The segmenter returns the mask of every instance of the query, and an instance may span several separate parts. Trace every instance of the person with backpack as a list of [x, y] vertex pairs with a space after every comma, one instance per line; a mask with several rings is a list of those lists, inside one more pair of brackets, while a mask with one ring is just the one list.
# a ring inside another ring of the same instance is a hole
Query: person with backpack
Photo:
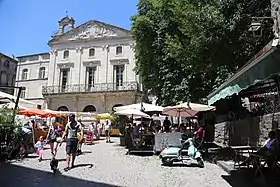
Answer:
[[[71, 114], [67, 117], [69, 118], [69, 122], [67, 124], [65, 128], [64, 135], [63, 133], [62, 139], [66, 139], [65, 138], [67, 135], [66, 142], [66, 168], [64, 168], [64, 171], [68, 171], [72, 168], [74, 167], [74, 162], [76, 157], [78, 142], [78, 131], [81, 131], [81, 137], [83, 137], [83, 130], [81, 124], [75, 120], [75, 114]], [[70, 166], [71, 154], [72, 156], [71, 168]]]

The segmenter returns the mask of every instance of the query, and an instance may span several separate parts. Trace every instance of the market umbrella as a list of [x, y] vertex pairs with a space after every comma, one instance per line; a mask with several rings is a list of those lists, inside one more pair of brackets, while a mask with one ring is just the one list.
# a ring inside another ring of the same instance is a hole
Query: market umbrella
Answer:
[[200, 112], [208, 111], [212, 111], [216, 109], [214, 106], [210, 106], [202, 104], [194, 103], [186, 103], [188, 102], [182, 104], [185, 105], [189, 106], [189, 108], [195, 111]]
[[180, 118], [181, 117], [193, 117], [199, 112], [215, 110], [215, 107], [201, 104], [186, 102], [178, 105], [172, 106], [171, 106], [164, 108], [163, 113], [171, 116], [175, 116]]
[[136, 109], [141, 111], [143, 110], [145, 112], [162, 112], [164, 108], [165, 107], [157, 106], [152, 104], [144, 103], [135, 103], [137, 104], [133, 104], [124, 106], [114, 107], [114, 110], [118, 112], [119, 111], [129, 109]]
[[187, 107], [183, 106], [170, 106], [165, 108], [164, 107], [163, 114], [165, 114], [170, 116], [181, 117], [192, 117], [196, 115], [197, 113], [197, 111], [195, 111]]
[[97, 114], [95, 117], [96, 119], [101, 120], [108, 120], [106, 119], [110, 120], [114, 119], [114, 115], [113, 117], [110, 113], [100, 113], [102, 114]]
[[145, 113], [140, 111], [141, 110], [133, 109], [123, 109], [125, 110], [117, 111], [116, 114], [119, 115], [124, 115], [130, 117], [141, 117], [150, 118], [150, 117], [149, 115]]
[[23, 109], [25, 110], [20, 110], [19, 113], [20, 115], [24, 115], [29, 117], [33, 116], [48, 117], [53, 116], [53, 114], [43, 111], [45, 110], [35, 109]]

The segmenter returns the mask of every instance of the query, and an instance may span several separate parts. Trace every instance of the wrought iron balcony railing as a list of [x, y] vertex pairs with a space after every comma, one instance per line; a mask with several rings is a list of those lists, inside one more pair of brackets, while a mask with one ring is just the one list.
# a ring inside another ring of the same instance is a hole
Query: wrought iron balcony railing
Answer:
[[139, 90], [139, 86], [137, 82], [123, 82], [122, 84], [110, 83], [102, 83], [91, 85], [80, 84], [68, 85], [62, 86], [64, 85], [56, 86], [43, 86], [42, 89], [42, 94], [44, 95], [51, 94], [55, 94], [74, 93], [81, 93], [100, 92], [105, 92], [124, 91], [135, 91]]

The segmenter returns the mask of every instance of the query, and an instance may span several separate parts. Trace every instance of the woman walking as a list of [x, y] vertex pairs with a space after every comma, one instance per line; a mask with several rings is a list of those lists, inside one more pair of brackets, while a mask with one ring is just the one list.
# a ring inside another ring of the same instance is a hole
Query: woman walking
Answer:
[[46, 139], [49, 141], [51, 153], [53, 158], [56, 154], [58, 145], [60, 142], [57, 141], [58, 138], [62, 136], [62, 132], [60, 128], [57, 128], [53, 125], [51, 125], [49, 129], [49, 131]]

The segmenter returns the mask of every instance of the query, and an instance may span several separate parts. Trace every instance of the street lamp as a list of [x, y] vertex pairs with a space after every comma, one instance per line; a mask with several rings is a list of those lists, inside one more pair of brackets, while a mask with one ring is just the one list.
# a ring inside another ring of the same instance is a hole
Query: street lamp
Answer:
[[259, 30], [261, 26], [261, 23], [259, 22], [252, 22], [250, 26], [248, 31], [254, 32]]
[[248, 30], [248, 31], [252, 32], [254, 37], [258, 39], [257, 40], [262, 36], [262, 22], [263, 20], [272, 19], [274, 22], [274, 26], [273, 33], [274, 31], [275, 40], [279, 39], [279, 30], [278, 15], [279, 14], [275, 13], [275, 17], [252, 17], [252, 21], [250, 26]]

